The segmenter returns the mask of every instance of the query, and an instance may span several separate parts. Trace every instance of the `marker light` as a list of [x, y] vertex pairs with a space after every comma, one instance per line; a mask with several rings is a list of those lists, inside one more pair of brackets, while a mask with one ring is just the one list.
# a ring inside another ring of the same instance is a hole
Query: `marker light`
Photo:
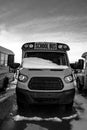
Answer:
[[26, 44], [25, 43], [24, 48], [28, 48], [28, 44]]
[[63, 47], [66, 51], [67, 47], [66, 44], [65, 46], [64, 44]]
[[29, 44], [29, 48], [33, 48], [33, 44]]
[[58, 45], [58, 49], [62, 49], [63, 47], [63, 45]]
[[25, 75], [20, 74], [18, 78], [19, 81], [22, 82], [26, 82], [28, 79], [29, 78]]
[[66, 51], [70, 50], [68, 46], [64, 44], [59, 44], [58, 47], [58, 49]]
[[69, 75], [64, 78], [64, 79], [66, 83], [67, 83], [73, 82], [73, 76], [71, 75]]

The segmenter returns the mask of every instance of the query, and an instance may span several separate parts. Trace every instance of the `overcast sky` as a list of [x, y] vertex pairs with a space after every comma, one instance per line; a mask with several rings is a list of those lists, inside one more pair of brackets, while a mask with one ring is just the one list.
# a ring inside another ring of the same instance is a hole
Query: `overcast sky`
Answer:
[[74, 61], [78, 60], [78, 58], [81, 58], [82, 53], [86, 51], [87, 51], [87, 0], [0, 0], [0, 45], [9, 49], [13, 50], [15, 54], [15, 61], [19, 62], [20, 60], [21, 62], [21, 47], [23, 43], [33, 41], [47, 41], [62, 42], [68, 44], [70, 47], [69, 58], [71, 62]]

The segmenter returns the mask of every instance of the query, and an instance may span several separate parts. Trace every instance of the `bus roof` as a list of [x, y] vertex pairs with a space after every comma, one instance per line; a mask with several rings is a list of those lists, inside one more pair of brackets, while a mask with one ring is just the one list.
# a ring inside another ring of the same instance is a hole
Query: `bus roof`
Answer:
[[51, 51], [49, 50], [54, 51], [52, 50], [57, 51], [59, 50], [64, 51], [69, 51], [70, 49], [68, 45], [63, 43], [53, 42], [29, 42], [22, 45], [22, 47], [23, 50], [46, 50]]
[[0, 52], [7, 54], [9, 54], [14, 55], [13, 51], [10, 50], [1, 46], [0, 47]]

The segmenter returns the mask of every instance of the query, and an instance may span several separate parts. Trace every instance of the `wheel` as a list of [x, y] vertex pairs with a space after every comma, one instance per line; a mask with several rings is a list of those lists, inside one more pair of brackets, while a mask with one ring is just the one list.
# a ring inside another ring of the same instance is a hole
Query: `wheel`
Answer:
[[77, 88], [80, 93], [82, 90], [82, 86], [80, 82], [80, 79], [78, 77], [76, 81], [77, 81]]

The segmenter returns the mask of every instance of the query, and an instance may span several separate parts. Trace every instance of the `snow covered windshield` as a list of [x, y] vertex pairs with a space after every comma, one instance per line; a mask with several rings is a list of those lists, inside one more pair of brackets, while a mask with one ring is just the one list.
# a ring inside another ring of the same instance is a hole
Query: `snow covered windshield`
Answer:
[[68, 66], [68, 61], [66, 53], [54, 52], [26, 52], [22, 62], [22, 66], [25, 68], [62, 68], [60, 67], [64, 68], [63, 67], [65, 68], [65, 66]]

